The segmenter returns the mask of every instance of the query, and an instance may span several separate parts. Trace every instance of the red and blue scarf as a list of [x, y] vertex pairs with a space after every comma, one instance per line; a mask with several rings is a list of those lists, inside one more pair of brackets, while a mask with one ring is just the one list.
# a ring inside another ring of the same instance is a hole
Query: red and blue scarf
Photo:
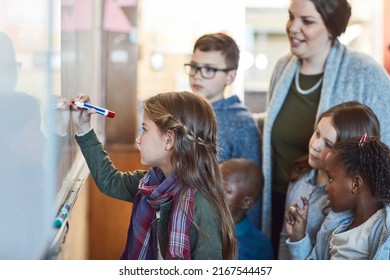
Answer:
[[193, 217], [195, 188], [189, 188], [186, 193], [184, 199], [179, 198], [180, 185], [175, 174], [171, 174], [166, 178], [161, 170], [157, 168], [153, 168], [141, 179], [138, 188], [139, 190], [133, 201], [133, 206], [132, 215], [128, 232], [128, 238], [125, 250], [122, 255], [121, 259], [156, 259], [157, 245], [157, 238], [153, 233], [151, 225], [156, 216], [156, 212], [160, 210], [161, 205], [173, 199], [173, 203], [168, 225], [169, 235], [167, 250], [165, 258], [173, 260], [184, 259], [191, 259], [190, 249], [189, 230]]

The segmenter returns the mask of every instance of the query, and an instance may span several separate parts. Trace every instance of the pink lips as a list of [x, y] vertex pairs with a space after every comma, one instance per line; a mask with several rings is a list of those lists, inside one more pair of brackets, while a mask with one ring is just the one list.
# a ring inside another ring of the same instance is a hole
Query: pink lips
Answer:
[[318, 157], [314, 156], [311, 152], [309, 155], [310, 159], [314, 160], [318, 160]]
[[204, 88], [200, 85], [194, 84], [192, 85], [192, 89], [198, 91], [200, 91]]

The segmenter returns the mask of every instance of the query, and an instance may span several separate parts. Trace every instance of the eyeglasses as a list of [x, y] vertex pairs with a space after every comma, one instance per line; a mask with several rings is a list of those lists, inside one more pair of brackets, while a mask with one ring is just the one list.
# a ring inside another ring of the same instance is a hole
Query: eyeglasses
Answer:
[[198, 71], [200, 71], [202, 78], [207, 79], [213, 79], [218, 71], [221, 71], [226, 73], [232, 70], [234, 70], [234, 68], [232, 68], [220, 69], [208, 66], [198, 66], [194, 64], [184, 64], [187, 74], [191, 76], [195, 76]]

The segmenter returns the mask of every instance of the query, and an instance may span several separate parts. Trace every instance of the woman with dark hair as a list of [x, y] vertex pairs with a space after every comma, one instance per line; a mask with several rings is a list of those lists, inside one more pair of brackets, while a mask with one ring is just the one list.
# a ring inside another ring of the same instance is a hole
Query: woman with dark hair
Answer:
[[279, 242], [279, 236], [282, 226], [286, 193], [294, 161], [307, 153], [307, 147], [315, 124], [320, 114], [334, 105], [348, 101], [356, 100], [370, 107], [380, 120], [381, 130], [381, 138], [385, 143], [390, 144], [390, 120], [386, 114], [390, 101], [390, 78], [383, 68], [371, 58], [364, 54], [351, 51], [337, 39], [346, 29], [351, 13], [351, 7], [347, 0], [291, 0], [288, 11], [289, 17], [286, 27], [291, 53], [281, 58], [276, 65], [270, 83], [269, 91], [267, 97], [267, 107], [263, 129], [263, 169], [265, 180], [263, 199], [262, 230], [271, 237], [276, 252]]

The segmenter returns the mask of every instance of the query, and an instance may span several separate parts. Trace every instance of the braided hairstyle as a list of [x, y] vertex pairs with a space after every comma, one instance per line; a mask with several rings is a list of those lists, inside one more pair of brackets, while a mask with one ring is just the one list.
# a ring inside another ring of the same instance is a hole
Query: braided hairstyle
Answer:
[[388, 146], [383, 143], [376, 137], [368, 137], [359, 141], [359, 138], [353, 138], [336, 143], [331, 152], [335, 155], [335, 161], [340, 162], [344, 167], [347, 176], [360, 175], [367, 183], [370, 187], [372, 193], [376, 199], [384, 204], [390, 204], [390, 151]]
[[144, 110], [147, 115], [157, 126], [162, 134], [170, 130], [175, 133], [176, 140], [173, 149], [170, 160], [177, 177], [181, 183], [180, 195], [184, 195], [188, 188], [195, 187], [215, 206], [221, 220], [222, 232], [222, 254], [224, 259], [235, 259], [236, 250], [234, 223], [229, 210], [225, 197], [222, 178], [217, 157], [217, 141], [216, 137], [217, 125], [213, 109], [208, 101], [200, 95], [189, 92], [168, 92], [158, 94], [144, 101]]

